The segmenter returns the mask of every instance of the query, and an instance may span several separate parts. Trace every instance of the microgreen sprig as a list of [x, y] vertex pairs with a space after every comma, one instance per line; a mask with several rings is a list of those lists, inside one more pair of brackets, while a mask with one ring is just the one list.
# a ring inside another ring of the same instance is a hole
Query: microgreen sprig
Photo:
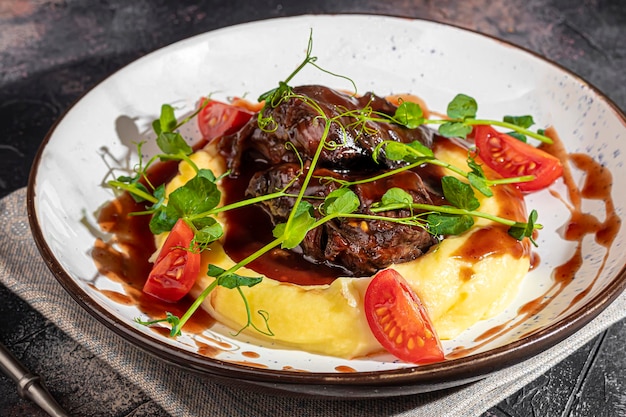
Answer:
[[553, 143], [552, 139], [544, 135], [541, 129], [536, 132], [527, 129], [535, 123], [531, 115], [515, 116], [505, 116], [502, 121], [482, 119], [476, 119], [478, 107], [476, 99], [464, 94], [457, 94], [447, 106], [447, 119], [428, 119], [424, 117], [424, 112], [419, 104], [407, 101], [402, 102], [398, 107], [393, 118], [398, 124], [414, 129], [424, 124], [434, 124], [439, 125], [438, 131], [442, 136], [449, 137], [466, 138], [474, 125], [492, 125], [510, 129], [509, 134], [525, 142], [526, 135], [548, 144]]
[[[480, 203], [469, 185], [452, 176], [444, 176], [442, 180], [442, 188], [445, 198], [451, 205], [438, 206], [429, 204], [414, 203], [412, 196], [401, 188], [392, 188], [385, 193], [380, 202], [374, 204], [370, 209], [374, 213], [405, 209], [416, 211], [427, 212], [426, 221], [429, 231], [435, 235], [458, 235], [470, 229], [474, 224], [474, 218], [483, 218], [509, 227], [508, 234], [518, 240], [522, 240], [525, 236], [536, 246], [533, 236], [534, 231], [543, 227], [536, 223], [538, 213], [532, 209], [527, 222], [519, 222], [479, 211]], [[422, 214], [416, 218], [421, 220]]]
[[318, 58], [312, 55], [313, 47], [313, 33], [311, 28], [305, 57], [301, 63], [283, 81], [279, 81], [278, 86], [265, 92], [259, 96], [258, 101], [264, 103], [263, 109], [259, 112], [257, 121], [260, 128], [267, 131], [274, 131], [277, 127], [271, 117], [264, 117], [266, 108], [275, 108], [283, 102], [286, 98], [291, 96], [293, 91], [289, 83], [294, 77], [304, 69], [307, 65], [311, 65], [323, 72], [338, 78], [342, 78], [348, 81], [352, 84], [354, 91], [356, 95], [357, 87], [353, 80], [348, 77], [330, 71], [315, 64]]
[[424, 164], [432, 164], [449, 170], [460, 176], [467, 178], [470, 184], [484, 195], [490, 198], [493, 194], [490, 187], [497, 185], [531, 181], [536, 177], [529, 175], [498, 179], [487, 179], [481, 166], [477, 164], [472, 155], [468, 155], [467, 164], [471, 171], [466, 171], [449, 163], [436, 158], [432, 150], [417, 141], [406, 143], [391, 141], [383, 141], [376, 146], [373, 153], [374, 159], [378, 160], [383, 150], [387, 159], [394, 161], [402, 161], [409, 164], [380, 175], [377, 179], [387, 176], [395, 175], [397, 172], [415, 168]]

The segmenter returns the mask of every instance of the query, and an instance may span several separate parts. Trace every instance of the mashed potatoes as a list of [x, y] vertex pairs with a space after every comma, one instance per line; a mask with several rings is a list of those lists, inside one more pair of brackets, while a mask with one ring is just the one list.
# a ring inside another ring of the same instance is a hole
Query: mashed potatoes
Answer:
[[[405, 278], [423, 302], [441, 339], [450, 339], [479, 321], [499, 313], [514, 297], [521, 281], [528, 271], [530, 250], [528, 239], [520, 242], [508, 236], [505, 229], [484, 220], [477, 220], [476, 225], [469, 231], [459, 236], [446, 238], [423, 256], [413, 261], [391, 266]], [[265, 277], [261, 283], [251, 288], [243, 288], [255, 324], [262, 329], [266, 326], [258, 311], [263, 311], [269, 318], [268, 324], [275, 336], [265, 336], [250, 328], [245, 331], [258, 338], [263, 338], [275, 344], [328, 355], [351, 358], [379, 352], [382, 348], [370, 331], [363, 309], [363, 300], [370, 278], [338, 278], [329, 285], [302, 286], [281, 282]], [[237, 330], [245, 326], [248, 320], [244, 304], [238, 291], [217, 287], [203, 303], [203, 308], [217, 320]], [[497, 187], [493, 198], [481, 198], [481, 211], [521, 221], [526, 221], [525, 209], [521, 195], [511, 187]], [[203, 255], [202, 273], [191, 293], [195, 297], [214, 280], [204, 274], [209, 263], [226, 269], [235, 264], [224, 251], [220, 243], [215, 243]], [[225, 171], [225, 162], [210, 145], [205, 149], [197, 152], [191, 157], [199, 167], [211, 169], [217, 176]], [[445, 147], [436, 151], [436, 156], [457, 166], [465, 166], [466, 152], [460, 148]], [[179, 168], [179, 174], [167, 185], [167, 192], [171, 192], [189, 180], [195, 173], [184, 161]], [[259, 276], [257, 272], [244, 268], [238, 271], [239, 275]]]

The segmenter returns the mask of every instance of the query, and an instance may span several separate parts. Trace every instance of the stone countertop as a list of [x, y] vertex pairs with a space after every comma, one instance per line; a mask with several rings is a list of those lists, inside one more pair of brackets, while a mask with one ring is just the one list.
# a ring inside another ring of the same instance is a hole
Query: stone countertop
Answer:
[[[429, 19], [452, 24], [495, 36], [531, 50], [552, 60], [579, 75], [601, 90], [622, 109], [626, 109], [626, 41], [626, 2], [619, 0], [533, 0], [403, 1], [357, 0], [312, 1], [240, 0], [222, 1], [112, 0], [95, 2], [86, 0], [2, 0], [0, 6], [0, 197], [26, 185], [31, 162], [45, 134], [69, 106], [91, 88], [118, 69], [149, 52], [187, 37], [218, 28], [248, 21], [309, 13], [373, 13]], [[52, 392], [62, 405], [74, 415], [97, 416], [166, 416], [165, 412], [137, 387], [133, 386], [64, 334], [0, 284], [0, 341], [6, 345], [34, 372], [43, 376]], [[626, 356], [624, 349], [626, 322], [622, 321], [610, 328], [533, 382], [488, 411], [484, 416], [607, 416], [626, 415]], [[15, 387], [8, 378], [0, 376], [0, 416], [44, 416], [43, 412], [32, 404], [19, 398]]]

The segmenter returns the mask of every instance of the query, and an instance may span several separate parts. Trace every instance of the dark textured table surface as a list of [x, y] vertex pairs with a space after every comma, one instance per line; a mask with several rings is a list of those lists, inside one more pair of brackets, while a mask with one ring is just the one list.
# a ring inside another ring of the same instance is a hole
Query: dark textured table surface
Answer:
[[[409, 1], [357, 0], [287, 1], [265, 0], [248, 1], [156, 0], [0, 0], [0, 197], [26, 185], [31, 162], [46, 132], [71, 104], [108, 75], [146, 53], [184, 38], [218, 28], [248, 21], [309, 13], [372, 13], [431, 19], [493, 35], [536, 52], [576, 73], [604, 92], [622, 109], [626, 109], [626, 2], [622, 0], [523, 0]], [[0, 284], [0, 338], [33, 372], [43, 375], [52, 393], [73, 416], [166, 416], [165, 412], [139, 389], [129, 383], [47, 321]], [[622, 321], [605, 331], [538, 379], [487, 412], [487, 416], [626, 416], [626, 322]], [[7, 377], [0, 376], [0, 416], [43, 416], [43, 412], [18, 396], [16, 388]]]

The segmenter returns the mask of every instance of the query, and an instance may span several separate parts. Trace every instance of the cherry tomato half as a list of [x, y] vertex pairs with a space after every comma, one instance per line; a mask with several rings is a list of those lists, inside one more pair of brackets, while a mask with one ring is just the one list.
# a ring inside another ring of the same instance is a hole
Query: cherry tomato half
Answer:
[[480, 158], [491, 168], [503, 177], [508, 178], [534, 174], [535, 180], [517, 183], [516, 186], [522, 191], [527, 192], [539, 190], [547, 187], [562, 175], [563, 167], [559, 159], [535, 147], [514, 138], [506, 134], [496, 131], [493, 127], [485, 125], [476, 125], [473, 134]]
[[199, 113], [197, 117], [199, 129], [204, 139], [211, 140], [223, 135], [231, 134], [240, 129], [252, 116], [254, 113], [242, 105], [233, 105], [213, 100], [206, 103], [206, 99], [202, 99], [200, 105], [204, 106]]
[[417, 296], [400, 274], [392, 269], [386, 269], [379, 272], [374, 276], [367, 289], [364, 299], [365, 314], [370, 328], [375, 337], [387, 351], [403, 361], [421, 364], [442, 361], [444, 357], [442, 347], [431, 321], [423, 305]]
[[184, 220], [179, 219], [168, 236], [159, 254], [144, 286], [143, 291], [148, 294], [167, 302], [176, 302], [188, 293], [195, 282], [200, 269], [201, 257], [200, 253], [189, 250], [193, 237], [193, 232]]

